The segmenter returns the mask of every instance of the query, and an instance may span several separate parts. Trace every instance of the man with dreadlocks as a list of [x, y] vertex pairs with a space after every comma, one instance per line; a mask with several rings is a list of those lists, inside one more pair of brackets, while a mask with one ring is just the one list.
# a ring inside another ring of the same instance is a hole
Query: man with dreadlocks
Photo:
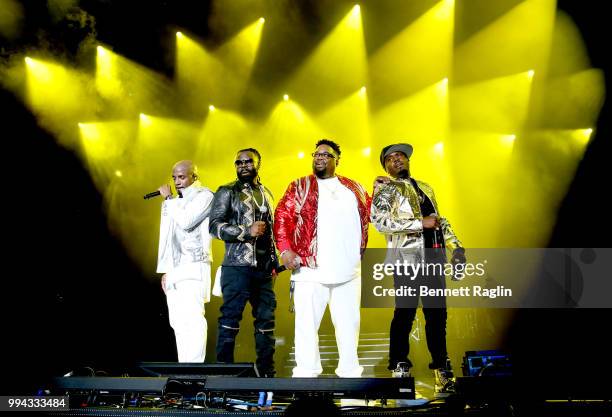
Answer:
[[217, 362], [234, 363], [234, 349], [242, 314], [247, 302], [251, 302], [255, 333], [256, 362], [260, 375], [271, 377], [275, 374], [273, 357], [275, 349], [274, 328], [276, 300], [273, 288], [273, 276], [278, 265], [272, 232], [273, 225], [272, 196], [269, 190], [261, 184], [258, 174], [261, 163], [261, 157], [257, 149], [247, 148], [237, 152], [234, 163], [238, 179], [219, 188], [215, 195], [210, 216], [210, 233], [215, 237], [225, 242], [225, 256], [222, 264], [221, 283], [223, 302], [218, 323]]

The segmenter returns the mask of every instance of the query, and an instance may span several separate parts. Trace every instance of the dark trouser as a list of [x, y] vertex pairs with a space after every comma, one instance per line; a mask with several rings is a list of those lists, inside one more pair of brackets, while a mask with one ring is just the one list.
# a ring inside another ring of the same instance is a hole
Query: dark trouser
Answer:
[[446, 326], [447, 314], [445, 297], [439, 297], [419, 296], [419, 286], [424, 285], [431, 289], [445, 288], [444, 277], [433, 276], [429, 277], [419, 277], [413, 281], [405, 277], [395, 277], [395, 289], [405, 285], [416, 290], [416, 295], [412, 297], [397, 297], [395, 310], [390, 329], [390, 348], [388, 369], [395, 369], [398, 362], [406, 362], [411, 368], [412, 364], [408, 358], [410, 347], [409, 343], [411, 330], [417, 309], [419, 298], [422, 302], [425, 321], [425, 330], [427, 345], [432, 358], [429, 368], [433, 369], [446, 367], [447, 359], [446, 334]]
[[234, 363], [234, 355], [235, 339], [239, 330], [239, 326], [247, 301], [251, 303], [255, 330], [256, 364], [261, 375], [271, 376], [275, 375], [273, 357], [275, 349], [275, 339], [273, 334], [275, 323], [274, 311], [276, 307], [276, 301], [271, 274], [258, 270], [254, 267], [230, 266], [222, 266], [221, 283], [223, 298], [223, 303], [220, 310], [221, 314], [218, 323], [218, 337], [216, 349], [218, 362], [229, 363]]

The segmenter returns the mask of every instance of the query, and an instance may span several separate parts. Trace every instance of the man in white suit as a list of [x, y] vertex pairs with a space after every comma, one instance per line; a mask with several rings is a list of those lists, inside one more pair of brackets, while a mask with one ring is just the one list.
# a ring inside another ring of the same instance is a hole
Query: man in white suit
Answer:
[[166, 295], [170, 322], [175, 334], [179, 362], [204, 362], [206, 349], [207, 326], [204, 305], [210, 298], [210, 282], [212, 255], [211, 250], [211, 237], [208, 231], [209, 217], [213, 194], [209, 189], [200, 184], [195, 166], [191, 161], [178, 161], [173, 167], [172, 176], [178, 196], [174, 197], [170, 185], [164, 184], [158, 190], [164, 199], [161, 210], [160, 234], [157, 272], [162, 274], [161, 285]]

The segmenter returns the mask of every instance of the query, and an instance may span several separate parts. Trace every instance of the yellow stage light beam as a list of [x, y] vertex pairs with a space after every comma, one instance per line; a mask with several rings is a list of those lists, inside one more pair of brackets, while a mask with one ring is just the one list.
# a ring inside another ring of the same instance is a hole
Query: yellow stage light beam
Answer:
[[393, 103], [373, 115], [373, 126], [372, 139], [377, 148], [381, 148], [385, 145], [399, 141], [405, 141], [422, 146], [429, 147], [446, 138], [448, 134], [449, 113], [448, 108], [448, 83], [444, 79], [411, 96]]
[[97, 108], [97, 103], [94, 91], [89, 87], [92, 81], [88, 75], [54, 62], [44, 61], [30, 57], [25, 57], [26, 81], [26, 103], [38, 117], [41, 125], [50, 130], [62, 145], [72, 148], [78, 141], [75, 128], [79, 120], [90, 120], [94, 118]]
[[132, 163], [141, 170], [156, 173], [151, 175], [151, 180], [157, 178], [156, 182], [165, 178], [173, 164], [177, 161], [183, 159], [191, 159], [195, 153], [199, 129], [197, 125], [186, 121], [175, 119], [158, 117], [145, 114], [141, 114], [137, 138], [133, 153]]
[[371, 148], [371, 120], [367, 94], [362, 86], [352, 94], [344, 99], [335, 103], [315, 117], [316, 123], [329, 133], [334, 141], [340, 144], [343, 150], [342, 174], [350, 177], [364, 184], [370, 183], [373, 176], [377, 175], [378, 161], [374, 159], [363, 161], [363, 148]]
[[370, 119], [367, 95], [362, 94], [361, 88], [349, 96], [333, 105], [320, 114], [316, 116], [315, 121], [333, 136], [340, 144], [345, 143], [350, 143], [352, 147], [359, 148], [370, 146]]
[[[499, 181], [498, 188], [506, 194], [503, 201], [507, 204], [503, 211], [504, 217], [500, 227], [505, 226], [500, 234], [516, 247], [545, 247], [550, 238], [550, 234], [555, 226], [558, 210], [575, 176], [576, 171], [588, 144], [586, 137], [589, 132], [589, 129], [553, 129], [531, 130], [520, 133], [520, 147], [515, 146], [522, 156], [514, 160], [511, 167], [512, 181]], [[515, 228], [522, 221], [522, 228]], [[537, 217], [532, 215], [538, 213]]]
[[576, 73], [547, 80], [542, 89], [541, 113], [539, 122], [540, 126], [552, 128], [570, 129], [584, 126], [591, 126], [596, 125], [605, 100], [605, 80], [603, 71], [598, 69], [590, 69]]
[[591, 140], [591, 136], [593, 135], [593, 129], [589, 128], [587, 129], [576, 129], [573, 136], [575, 137], [578, 142], [582, 144], [586, 147]]
[[114, 177], [121, 177], [123, 173], [117, 168], [129, 165], [130, 159], [130, 153], [134, 144], [134, 138], [137, 133], [137, 124], [132, 121], [125, 121], [78, 123], [81, 142], [81, 150], [91, 176], [98, 189], [103, 193]]
[[236, 73], [238, 79], [245, 80], [249, 78], [256, 58], [259, 47], [265, 19], [260, 18], [244, 29], [224, 44], [215, 52], [215, 56], [222, 61], [227, 69]]
[[180, 159], [191, 159], [187, 156], [194, 154], [199, 130], [197, 125], [183, 120], [153, 116], [141, 113], [139, 127], [137, 146], [134, 157], [139, 159], [142, 167], [154, 165], [153, 168], [169, 170], [173, 163]]
[[436, 193], [438, 202], [443, 209], [443, 215], [453, 220], [453, 227], [459, 220], [456, 216], [456, 211], [455, 202], [458, 197], [455, 193], [454, 184], [454, 178], [451, 171], [451, 161], [454, 156], [450, 149], [447, 149], [445, 138], [439, 139], [431, 145], [415, 145], [415, 151], [418, 155], [411, 164], [411, 173], [414, 172], [415, 177], [425, 181], [433, 187]]
[[199, 131], [197, 137], [197, 150], [194, 157], [201, 169], [202, 174], [207, 186], [215, 188], [235, 178], [235, 171], [233, 165], [236, 150], [252, 147], [259, 148], [259, 142], [253, 132], [253, 126], [240, 114], [224, 109], [217, 108], [214, 112], [209, 113]]
[[152, 122], [152, 118], [143, 113], [140, 113], [139, 118], [142, 127], [147, 127], [151, 126]]
[[219, 58], [183, 32], [181, 37], [176, 39], [175, 75], [179, 93], [182, 98], [184, 108], [194, 116], [202, 117], [207, 111], [208, 103], [213, 102], [220, 106], [227, 108], [237, 104], [242, 96], [242, 91], [245, 81], [240, 79], [234, 72], [227, 68]]
[[347, 23], [352, 29], [359, 30], [361, 29], [361, 11], [360, 6], [357, 4], [352, 7]]
[[538, 77], [545, 77], [547, 73], [547, 63], [549, 56], [555, 17], [556, 0], [524, 0], [494, 22], [485, 27], [456, 48], [454, 55], [453, 79], [460, 84], [505, 76], [511, 74], [520, 73], [530, 70], [534, 70]]
[[259, 18], [222, 45], [214, 52], [210, 52], [204, 47], [183, 33], [177, 38], [176, 59], [176, 72], [178, 85], [191, 113], [198, 116], [205, 113], [202, 103], [212, 101], [223, 107], [230, 108], [238, 107], [244, 94], [257, 54], [264, 25], [265, 19]]
[[365, 43], [360, 10], [358, 6], [354, 6], [349, 12], [323, 40], [310, 55], [289, 82], [290, 89], [299, 102], [309, 107], [326, 104], [335, 99], [339, 99], [353, 93], [366, 83], [367, 77], [367, 63]]
[[434, 145], [434, 151], [440, 156], [442, 156], [444, 152], [444, 146], [443, 142], [439, 142]]
[[112, 111], [115, 116], [125, 118], [132, 117], [142, 111], [149, 113], [154, 113], [158, 114], [172, 111], [176, 106], [172, 85], [165, 77], [147, 68], [121, 56], [102, 46], [97, 46], [96, 73], [96, 87], [101, 96], [112, 103]]
[[550, 62], [548, 73], [549, 78], [567, 76], [571, 74], [578, 73], [590, 69], [591, 65], [588, 51], [579, 29], [573, 21], [572, 17], [560, 10], [557, 10], [549, 62]]
[[[266, 180], [268, 185], [275, 195], [282, 195], [291, 179], [308, 174], [312, 171], [312, 158], [308, 157], [314, 151], [314, 145], [319, 139], [332, 136], [320, 126], [316, 122], [297, 102], [291, 101], [280, 101], [276, 106], [266, 121], [255, 134], [266, 165], [267, 175]], [[299, 159], [299, 152], [304, 152], [304, 157]], [[281, 171], [285, 175], [273, 175]]]
[[498, 132], [519, 131], [523, 129], [528, 117], [530, 98], [532, 87], [532, 78], [528, 71], [517, 74], [465, 85], [451, 89], [450, 96], [451, 121], [453, 128], [468, 130], [476, 130]]
[[370, 67], [369, 72], [372, 90], [372, 96], [380, 97], [381, 103], [387, 103], [416, 92], [449, 75], [451, 70], [452, 61], [454, 22], [454, 0], [443, 0], [433, 7], [376, 51], [370, 59]]
[[501, 140], [502, 144], [508, 147], [513, 147], [516, 139], [516, 135], [512, 134], [510, 135], [503, 135], [501, 138]]
[[[521, 167], [512, 167], [513, 146], [516, 138], [515, 134], [503, 134], [473, 130], [453, 130], [445, 144], [445, 152], [451, 179], [447, 182], [445, 196], [436, 191], [444, 201], [443, 207], [450, 204], [453, 210], [453, 224], [463, 243], [469, 247], [514, 247], [516, 236], [501, 233], [500, 225], [505, 223], [506, 212], [524, 204], [507, 189], [508, 178], [512, 178]], [[474, 229], [474, 213], [484, 213], [478, 217], [479, 227]], [[445, 201], [450, 194], [452, 201]]]
[[[97, 123], [78, 123], [80, 130], [81, 136], [83, 140], [91, 144], [99, 144], [101, 137], [100, 131]], [[100, 147], [103, 149], [105, 147]]]
[[586, 46], [575, 23], [563, 11], [557, 11], [547, 65], [547, 73], [542, 76], [537, 72], [530, 112], [530, 127], [537, 129], [548, 128], [564, 128], [568, 129], [596, 123], [602, 105], [605, 88], [602, 70], [592, 70]]
[[2, 0], [0, 3], [0, 35], [7, 39], [12, 39], [19, 36], [25, 14], [20, 2], [15, 0]]
[[123, 157], [133, 144], [133, 134], [135, 131], [134, 123], [130, 121], [117, 121], [113, 122], [78, 123], [83, 149], [89, 161], [93, 161], [111, 164], [118, 164], [118, 158]]
[[[160, 212], [158, 203], [143, 200], [141, 196], [156, 189], [162, 184], [172, 184], [171, 171], [173, 164], [179, 160], [193, 158], [198, 130], [198, 126], [181, 120], [156, 117], [143, 113], [139, 118], [126, 122], [93, 123], [99, 134], [98, 148], [90, 139], [84, 138], [84, 147], [87, 151], [90, 163], [95, 164], [104, 172], [106, 180], [104, 193], [109, 222], [112, 231], [120, 237], [128, 253], [145, 270], [151, 270], [155, 264], [159, 234], [158, 228]], [[112, 158], [106, 154], [116, 149], [118, 157]]]
[[590, 140], [593, 133], [593, 129], [591, 128], [587, 128], [589, 129], [581, 129], [580, 131], [582, 138], [581, 138], [584, 142], [588, 143]]
[[108, 99], [119, 99], [123, 97], [124, 93], [123, 94], [121, 83], [117, 75], [117, 66], [114, 62], [114, 56], [102, 46], [97, 46], [96, 67], [96, 87], [102, 96]]
[[33, 75], [38, 82], [43, 83], [50, 83], [52, 80], [52, 67], [59, 73], [63, 73], [63, 68], [53, 64], [49, 63], [44, 63], [41, 61], [33, 59], [29, 57], [25, 57], [24, 60], [27, 66], [28, 71]]

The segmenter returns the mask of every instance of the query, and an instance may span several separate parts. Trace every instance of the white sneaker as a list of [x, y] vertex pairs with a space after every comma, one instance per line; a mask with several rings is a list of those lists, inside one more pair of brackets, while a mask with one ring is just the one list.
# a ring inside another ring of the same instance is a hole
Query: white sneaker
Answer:
[[411, 375], [411, 369], [408, 363], [404, 362], [398, 362], [395, 369], [392, 372], [392, 377], [397, 378], [403, 378], [410, 377]]
[[456, 393], [455, 384], [455, 378], [452, 369], [448, 368], [439, 368], [434, 370], [434, 380], [435, 378], [434, 392], [435, 398], [445, 398]]

